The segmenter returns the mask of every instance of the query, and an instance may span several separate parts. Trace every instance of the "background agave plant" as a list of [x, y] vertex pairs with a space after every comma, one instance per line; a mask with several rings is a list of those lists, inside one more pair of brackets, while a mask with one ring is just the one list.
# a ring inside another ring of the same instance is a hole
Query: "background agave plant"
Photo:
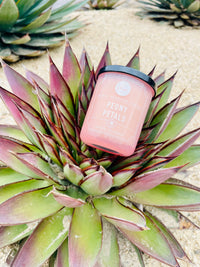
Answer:
[[58, 1], [58, 0], [5, 0], [0, 0], [0, 57], [9, 62], [16, 62], [22, 57], [34, 57], [43, 54], [46, 50], [46, 48], [61, 45], [65, 38], [65, 31], [68, 35], [68, 38], [73, 37], [78, 29], [84, 25], [75, 17], [71, 18], [65, 15], [67, 15], [84, 5], [88, 1], [80, 1], [79, 3], [75, 3], [75, 1], [67, 1], [56, 8], [52, 8], [52, 5]]
[[[80, 140], [80, 130], [95, 86], [97, 74], [102, 67], [111, 63], [108, 45], [95, 72], [90, 59], [84, 49], [79, 62], [67, 41], [63, 65], [62, 75], [50, 57], [50, 86], [35, 73], [27, 70], [25, 78], [3, 62], [4, 71], [13, 92], [0, 88], [0, 95], [18, 125], [0, 125], [0, 159], [2, 163], [0, 170], [0, 248], [18, 241], [19, 251], [10, 264], [15, 267], [27, 266], [32, 267], [39, 266], [49, 258], [49, 266], [94, 267], [104, 266], [115, 267], [120, 266], [118, 239], [118, 231], [133, 243], [138, 253], [141, 265], [144, 265], [141, 251], [170, 266], [179, 266], [177, 259], [189, 260], [184, 250], [166, 226], [148, 208], [152, 206], [166, 211], [170, 210], [179, 215], [183, 211], [200, 211], [200, 188], [172, 177], [177, 173], [200, 162], [200, 145], [194, 144], [200, 134], [200, 128], [180, 134], [198, 110], [200, 102], [181, 108], [177, 107], [182, 94], [168, 103], [169, 97], [175, 75], [166, 80], [163, 73], [156, 77], [157, 93], [151, 103], [135, 153], [128, 157], [117, 156], [89, 147]], [[137, 51], [126, 66], [139, 69], [139, 51]], [[155, 68], [148, 74], [152, 76]]]
[[91, 9], [113, 9], [122, 4], [122, 1], [118, 0], [89, 0], [89, 2], [88, 3]]
[[139, 0], [138, 2], [142, 3], [141, 7], [141, 11], [136, 14], [140, 15], [142, 17], [148, 17], [152, 19], [160, 21], [161, 20], [169, 21], [170, 24], [172, 24], [176, 27], [181, 27], [186, 25], [193, 26], [199, 26], [200, 24], [200, 1], [198, 0], [146, 0], [148, 1]]

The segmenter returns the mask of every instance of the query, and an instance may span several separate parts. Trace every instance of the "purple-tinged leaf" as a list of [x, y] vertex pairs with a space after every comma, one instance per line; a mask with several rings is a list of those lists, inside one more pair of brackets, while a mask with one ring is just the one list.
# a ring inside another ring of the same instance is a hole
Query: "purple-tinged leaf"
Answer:
[[57, 141], [58, 145], [62, 146], [62, 147], [68, 151], [69, 151], [69, 148], [67, 143], [65, 139], [64, 138], [63, 133], [60, 127], [56, 126], [53, 122], [49, 120], [49, 117], [48, 119], [49, 127], [52, 134], [56, 141]]
[[67, 139], [68, 135], [70, 135], [74, 137], [75, 137], [75, 132], [74, 125], [72, 125], [66, 117], [61, 113], [58, 115], [60, 115], [60, 119], [62, 126], [62, 128], [66, 136]]
[[93, 266], [96, 267], [107, 267], [105, 266], [114, 267], [119, 267], [121, 266], [120, 262], [119, 247], [117, 237], [117, 232], [115, 228], [110, 224], [103, 220], [103, 234], [102, 245], [100, 253], [98, 257], [97, 263]]
[[17, 105], [22, 108], [23, 107], [26, 111], [31, 113], [35, 115], [38, 114], [30, 105], [25, 102], [20, 98], [17, 97], [17, 96], [6, 90], [1, 87], [0, 88], [0, 95], [6, 106], [9, 110], [11, 114], [19, 126], [20, 126], [21, 122], [22, 124], [23, 119], [22, 119], [19, 111], [17, 107], [15, 106]]
[[143, 214], [137, 208], [130, 204], [126, 205], [125, 204], [122, 198], [118, 200], [115, 198], [107, 198], [101, 197], [103, 198], [99, 198], [93, 199], [93, 203], [95, 207], [101, 214], [106, 219], [115, 226], [118, 227], [128, 230], [133, 231], [141, 231], [147, 229], [146, 226], [146, 222]]
[[31, 171], [35, 172], [35, 174], [49, 181], [52, 181], [52, 183], [59, 181], [59, 176], [58, 174], [54, 172], [49, 163], [49, 162], [44, 159], [38, 154], [32, 152], [30, 153], [17, 153], [16, 156], [19, 160], [27, 166]]
[[18, 125], [19, 126], [30, 141], [40, 146], [31, 126], [29, 122], [24, 116], [21, 110], [23, 107], [23, 110], [29, 112], [32, 116], [36, 116], [36, 118], [39, 118], [39, 116], [37, 112], [30, 106], [25, 102], [13, 94], [0, 87], [0, 95], [8, 109]]
[[81, 128], [86, 115], [86, 111], [85, 111], [81, 102], [79, 101], [78, 105], [77, 118], [77, 122], [79, 127]]
[[70, 88], [72, 94], [75, 100], [77, 93], [78, 87], [80, 82], [81, 74], [80, 67], [77, 59], [74, 53], [73, 52], [71, 47], [68, 41], [66, 43], [64, 59], [63, 66], [63, 71], [62, 71], [64, 79]]
[[69, 247], [69, 266], [93, 267], [97, 261], [97, 257], [101, 248], [102, 238], [102, 229], [101, 220], [97, 212], [90, 204], [86, 204], [83, 206], [75, 208], [72, 218], [69, 234], [69, 239], [68, 243]]
[[153, 156], [155, 157], [151, 157], [153, 158], [151, 159], [143, 166], [142, 167], [137, 173], [137, 175], [144, 173], [151, 172], [149, 171], [154, 171], [154, 170], [163, 168], [166, 164], [172, 160], [173, 160], [173, 157], [165, 157]]
[[42, 90], [44, 90], [48, 95], [49, 91], [49, 86], [47, 82], [39, 76], [31, 71], [30, 71], [26, 69], [26, 76], [29, 82], [30, 82], [34, 87], [36, 83]]
[[170, 142], [165, 145], [158, 154], [158, 155], [165, 156], [176, 157], [180, 155], [181, 154], [193, 144], [200, 135], [200, 128], [197, 129], [192, 131], [191, 131], [185, 134]]
[[157, 140], [159, 136], [166, 128], [170, 121], [174, 113], [178, 103], [182, 94], [180, 94], [180, 95], [169, 103], [168, 103], [161, 109], [155, 115], [151, 122], [150, 126], [152, 126], [157, 125], [152, 132], [152, 133], [149, 138], [149, 142], [151, 142], [155, 139], [157, 143], [158, 142]]
[[160, 230], [167, 240], [176, 258], [178, 258], [184, 260], [189, 260], [188, 257], [179, 243], [174, 236], [170, 231], [159, 219], [154, 216], [152, 216], [149, 212], [145, 212], [145, 213], [153, 222]]
[[103, 194], [109, 190], [112, 186], [113, 182], [113, 178], [111, 174], [106, 171], [101, 165], [99, 169], [99, 170], [88, 175], [81, 180], [80, 185], [83, 190], [89, 194], [94, 195], [98, 195]]
[[27, 80], [20, 74], [6, 64], [4, 63], [2, 63], [3, 69], [11, 88], [15, 95], [22, 99], [23, 100], [28, 103], [32, 106], [38, 111], [40, 110], [39, 107], [39, 105], [37, 97], [35, 93], [35, 90], [31, 83]]
[[200, 163], [200, 145], [194, 145], [190, 147], [177, 157], [168, 163], [165, 167], [166, 168], [177, 166], [183, 166], [181, 170], [186, 169], [199, 163]]
[[11, 139], [1, 136], [0, 137], [0, 160], [6, 164], [8, 166], [14, 170], [25, 175], [35, 178], [41, 178], [32, 171], [18, 159], [16, 157], [14, 154], [17, 153], [25, 153], [30, 152], [30, 149], [24, 145], [21, 144]]
[[71, 115], [74, 116], [75, 112], [74, 107], [74, 103], [73, 96], [68, 85], [67, 84], [57, 68], [53, 62], [51, 58], [50, 59], [50, 85], [51, 95], [60, 99], [61, 103], [62, 101], [66, 106]]
[[75, 160], [74, 159], [71, 155], [71, 154], [66, 151], [66, 150], [61, 147], [59, 147], [59, 155], [63, 165], [65, 166], [67, 163], [72, 164], [76, 164]]
[[157, 90], [156, 95], [162, 94], [160, 93], [163, 92], [164, 89], [164, 93], [163, 93], [156, 110], [157, 111], [163, 107], [167, 102], [168, 99], [171, 92], [171, 90], [173, 83], [175, 77], [177, 72], [175, 72], [172, 76], [157, 87]]
[[86, 48], [84, 48], [81, 54], [81, 56], [79, 62], [79, 64], [82, 72], [84, 69], [86, 64], [88, 64], [91, 70], [92, 68], [92, 63], [90, 58], [88, 54], [85, 49]]
[[108, 65], [111, 65], [112, 64], [111, 61], [109, 49], [109, 47], [108, 43], [107, 43], [104, 53], [101, 59], [100, 60], [100, 61], [96, 70], [96, 79], [98, 74], [100, 70], [100, 69]]
[[63, 242], [66, 238], [68, 233], [69, 228], [71, 219], [72, 209], [68, 208], [64, 208], [55, 214], [45, 219], [39, 224], [31, 235], [25, 243], [15, 259], [12, 265], [14, 267], [28, 266], [31, 267], [41, 266], [50, 256]]
[[149, 77], [150, 75], [151, 79], [153, 75], [156, 67], [156, 65], [155, 65], [148, 74]]
[[109, 157], [104, 157], [100, 159], [97, 160], [97, 163], [102, 166], [106, 169], [112, 164], [113, 160], [115, 157], [111, 156], [107, 156]]
[[87, 111], [89, 104], [89, 100], [87, 96], [87, 92], [86, 91], [84, 83], [82, 86], [81, 92], [78, 97], [79, 98], [79, 102], [83, 103], [82, 104], [82, 108], [83, 107], [85, 111]]
[[16, 195], [20, 194], [23, 192], [27, 192], [36, 189], [47, 187], [49, 186], [49, 183], [43, 180], [39, 180], [31, 179], [26, 181], [14, 182], [14, 183], [3, 186], [0, 187], [0, 204], [13, 197]]
[[134, 196], [134, 202], [147, 205], [155, 206], [163, 208], [172, 210], [185, 211], [200, 211], [200, 188], [176, 179], [170, 179], [170, 180], [153, 188], [149, 190], [137, 193]]
[[158, 106], [160, 100], [162, 96], [162, 94], [166, 91], [162, 91], [164, 92], [161, 92], [161, 94], [157, 95], [151, 102], [146, 116], [144, 124], [145, 122], [145, 127], [149, 127], [150, 124], [152, 120], [153, 116], [154, 116]]
[[23, 142], [27, 142], [28, 143], [29, 141], [23, 132], [18, 126], [14, 125], [5, 125], [1, 124], [0, 127], [0, 135], [6, 136], [12, 138], [19, 140]]
[[54, 198], [49, 192], [52, 190], [52, 187], [48, 187], [50, 188], [38, 189], [28, 192], [23, 192], [11, 198], [4, 202], [0, 206], [0, 225], [13, 225], [22, 224], [38, 220], [49, 216], [60, 210], [62, 207]]
[[135, 245], [142, 251], [147, 254], [156, 259], [170, 266], [178, 267], [179, 265], [167, 240], [155, 223], [151, 220], [151, 218], [146, 215], [145, 216], [146, 221], [148, 229], [150, 230], [136, 232], [123, 229], [124, 228], [119, 228], [122, 233]]
[[140, 46], [134, 55], [131, 59], [126, 66], [129, 67], [139, 70], [140, 70], [140, 60], [139, 58]]
[[57, 96], [55, 99], [56, 107], [57, 105], [57, 110], [65, 116], [71, 124], [75, 125], [76, 123], [75, 119], [70, 113], [67, 108]]
[[[38, 83], [34, 82], [35, 89], [36, 93], [38, 96], [38, 100], [39, 100], [41, 99], [49, 105], [51, 104], [51, 99], [49, 95], [49, 94], [48, 90], [47, 92], [42, 89], [42, 88]], [[41, 110], [41, 107], [40, 108]]]
[[191, 120], [198, 110], [200, 105], [200, 102], [197, 102], [197, 103], [181, 108], [177, 110], [176, 111], [172, 117], [167, 127], [166, 128], [158, 138], [157, 140], [158, 142], [166, 140], [171, 140], [175, 138], [186, 126]]
[[74, 198], [64, 193], [61, 192], [63, 191], [59, 191], [54, 188], [53, 189], [51, 193], [53, 194], [53, 195], [56, 201], [62, 205], [70, 208], [74, 208], [79, 207], [85, 204], [85, 201], [79, 198]]
[[46, 134], [46, 127], [44, 122], [41, 118], [41, 117], [28, 111], [22, 107], [21, 107], [17, 105], [18, 110], [24, 115], [22, 116], [27, 125], [28, 125], [27, 120], [29, 123], [30, 126], [31, 124], [32, 129], [37, 130], [44, 134], [45, 132]]
[[148, 172], [140, 175], [136, 177], [133, 177], [127, 185], [121, 189], [115, 191], [114, 194], [120, 196], [130, 194], [135, 194], [139, 192], [148, 190], [160, 184], [170, 178], [176, 173], [180, 170], [181, 167], [171, 167], [173, 168], [161, 169], [160, 169], [153, 171]]
[[26, 237], [30, 235], [33, 230], [25, 224], [21, 224], [23, 225], [5, 226], [1, 226], [0, 229], [0, 237], [1, 235], [0, 244], [0, 248], [2, 248], [6, 246], [10, 245], [17, 242]]
[[68, 244], [68, 238], [65, 239], [65, 240], [59, 248], [58, 247], [56, 259], [54, 265], [54, 267], [69, 267], [69, 261]]
[[0, 167], [0, 186], [4, 186], [5, 185], [14, 183], [22, 181], [28, 180], [31, 178], [27, 176], [17, 172], [10, 168], [6, 167]]
[[165, 76], [166, 71], [164, 71], [158, 75], [154, 80], [158, 88], [163, 82], [164, 84]]
[[39, 131], [38, 134], [39, 137], [44, 150], [49, 157], [50, 157], [52, 161], [60, 166], [62, 166], [62, 164], [58, 153], [58, 149], [57, 144], [53, 137], [49, 135], [45, 134], [41, 134]]
[[148, 139], [152, 133], [152, 132], [157, 125], [154, 125], [154, 126], [146, 128], [143, 128], [141, 133], [140, 134], [139, 140], [137, 146], [138, 147], [142, 145], [145, 145], [147, 143]]
[[113, 163], [109, 168], [109, 171], [112, 172], [117, 170], [121, 170], [121, 169], [136, 163], [137, 165], [137, 162], [135, 161], [141, 160], [142, 156], [143, 158], [144, 152], [143, 150], [136, 150], [133, 155], [130, 156], [125, 158], [123, 157], [120, 158], [118, 157], [115, 162], [114, 160]]
[[113, 187], [116, 186], [120, 186], [124, 184], [134, 175], [138, 168], [133, 168], [135, 169], [124, 169], [117, 171], [116, 171], [113, 173], [112, 174], [114, 180]]
[[66, 165], [64, 167], [64, 173], [67, 179], [71, 182], [76, 185], [80, 184], [79, 183], [83, 178], [84, 177], [82, 171], [79, 166], [78, 166], [74, 164], [66, 163]]
[[91, 69], [90, 63], [88, 62], [88, 58], [86, 56], [85, 54], [84, 65], [84, 67], [82, 71], [80, 85], [78, 85], [82, 87], [82, 85], [83, 83], [86, 88], [89, 86], [90, 82], [91, 75], [93, 72], [94, 71], [92, 67]]

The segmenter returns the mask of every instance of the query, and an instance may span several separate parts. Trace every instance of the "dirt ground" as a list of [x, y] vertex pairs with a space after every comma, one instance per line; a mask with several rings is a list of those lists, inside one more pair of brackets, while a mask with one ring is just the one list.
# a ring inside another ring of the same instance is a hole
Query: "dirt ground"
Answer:
[[[172, 92], [171, 98], [177, 96], [184, 88], [185, 91], [179, 106], [191, 104], [200, 100], [200, 35], [198, 29], [184, 28], [186, 29], [176, 29], [166, 24], [160, 23], [156, 23], [146, 19], [142, 20], [135, 15], [135, 7], [131, 4], [129, 7], [127, 4], [115, 10], [107, 11], [79, 11], [80, 19], [89, 24], [85, 28], [81, 29], [80, 34], [71, 41], [71, 45], [75, 53], [79, 57], [84, 46], [85, 47], [96, 67], [108, 40], [113, 64], [126, 64], [140, 45], [141, 70], [147, 74], [155, 64], [157, 65], [155, 75], [160, 73], [166, 69], [166, 77], [168, 77], [178, 70], [174, 85]], [[193, 227], [176, 224], [171, 217], [161, 214], [164, 222], [168, 225], [187, 253], [193, 263], [179, 262], [181, 267], [200, 266], [200, 231]], [[46, 53], [44, 56], [34, 59], [24, 60], [11, 66], [21, 73], [24, 73], [24, 66], [40, 75], [48, 81], [48, 57]], [[120, 247], [122, 251], [121, 256], [124, 267], [140, 267], [136, 255], [131, 245], [120, 237]], [[196, 166], [180, 177], [185, 180], [200, 187], [200, 166]], [[61, 68], [64, 48], [64, 46], [50, 50], [51, 56], [59, 68]], [[0, 102], [0, 123], [6, 123], [11, 120], [5, 107]], [[145, 255], [146, 267], [157, 267], [166, 266]], [[10, 248], [5, 248], [0, 251], [0, 267], [6, 267], [5, 258]], [[187, 128], [191, 130], [200, 126], [200, 111]], [[0, 85], [5, 88], [9, 88], [2, 70], [0, 68]], [[193, 213], [188, 215], [200, 226], [200, 213]], [[187, 229], [180, 229], [185, 227]]]

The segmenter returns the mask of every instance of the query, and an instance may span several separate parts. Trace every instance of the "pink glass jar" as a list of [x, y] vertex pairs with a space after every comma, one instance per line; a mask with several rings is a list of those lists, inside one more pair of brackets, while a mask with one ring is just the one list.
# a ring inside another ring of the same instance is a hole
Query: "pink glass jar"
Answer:
[[128, 156], [132, 154], [136, 147], [142, 128], [151, 100], [155, 93], [155, 83], [150, 77], [139, 71], [132, 68], [116, 65], [111, 65], [103, 68], [99, 71], [98, 78], [94, 92], [81, 130], [81, 140], [88, 145], [110, 153], [117, 154], [123, 156]]

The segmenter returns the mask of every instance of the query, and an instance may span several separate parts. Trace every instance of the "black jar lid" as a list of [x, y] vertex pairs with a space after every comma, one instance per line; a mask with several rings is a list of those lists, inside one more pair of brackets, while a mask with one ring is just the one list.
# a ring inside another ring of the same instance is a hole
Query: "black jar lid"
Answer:
[[118, 72], [128, 74], [138, 78], [144, 81], [150, 85], [153, 89], [154, 90], [154, 94], [156, 93], [155, 88], [156, 85], [153, 79], [147, 75], [142, 72], [139, 71], [130, 67], [123, 66], [119, 65], [109, 65], [100, 69], [98, 76], [103, 73], [106, 72]]

